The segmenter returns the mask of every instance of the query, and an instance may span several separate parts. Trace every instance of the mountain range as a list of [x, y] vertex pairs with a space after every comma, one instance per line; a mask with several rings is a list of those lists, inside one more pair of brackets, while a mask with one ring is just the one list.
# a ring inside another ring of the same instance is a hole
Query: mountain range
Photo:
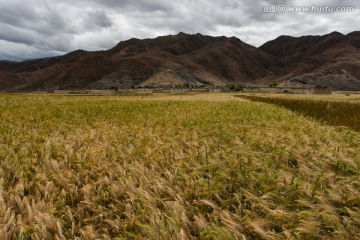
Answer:
[[329, 87], [335, 90], [360, 90], [360, 32], [353, 32], [346, 35], [336, 32], [321, 36], [305, 36], [299, 37], [281, 36], [258, 47], [251, 46], [234, 37], [215, 37], [198, 34], [191, 35], [183, 33], [142, 40], [134, 38], [121, 42], [113, 48], [108, 50], [91, 52], [82, 50], [78, 50], [62, 56], [24, 61], [20, 62], [0, 61], [0, 91], [14, 92], [19, 91], [49, 91], [59, 89], [100, 89], [142, 87], [160, 87], [173, 85], [184, 85], [197, 86], [207, 84], [211, 85], [240, 84], [264, 85], [275, 82], [283, 86], [320, 86]]

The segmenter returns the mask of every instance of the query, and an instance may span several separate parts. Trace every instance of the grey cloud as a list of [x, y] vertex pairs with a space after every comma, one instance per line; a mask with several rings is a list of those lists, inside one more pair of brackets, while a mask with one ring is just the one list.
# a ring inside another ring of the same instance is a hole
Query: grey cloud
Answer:
[[93, 6], [97, 8], [113, 9], [122, 12], [130, 11], [151, 12], [155, 12], [162, 11], [167, 12], [173, 10], [173, 1], [163, 0], [78, 0], [75, 2], [71, 0], [65, 0], [61, 1], [70, 4], [75, 5], [80, 7], [85, 5], [89, 6]]
[[181, 3], [178, 2], [173, 4], [175, 11], [150, 13], [135, 12], [128, 15], [134, 23], [142, 23], [143, 25], [155, 28], [161, 28], [172, 29], [172, 32], [183, 32], [194, 33], [199, 32], [206, 33], [214, 30], [219, 26], [230, 26], [235, 28], [242, 27], [240, 26], [246, 22], [242, 20], [246, 14], [243, 9], [241, 9], [242, 4], [237, 1], [224, 1], [230, 5], [226, 5], [223, 1], [185, 1]]
[[296, 13], [268, 14], [262, 12], [262, 5], [276, 4], [283, 5], [297, 5], [318, 4], [354, 6], [359, 7], [359, 1], [353, 0], [263, 0], [259, 1], [249, 0], [176, 0], [172, 1], [164, 0], [62, 0], [55, 1], [43, 0], [0, 0], [0, 42], [2, 39], [2, 47], [6, 46], [6, 51], [0, 51], [0, 59], [23, 55], [46, 56], [71, 51], [79, 48], [93, 50], [110, 48], [118, 42], [132, 37], [145, 38], [180, 32], [209, 34], [216, 35], [237, 36], [242, 40], [257, 46], [280, 35], [287, 35], [322, 34], [336, 30], [345, 33], [359, 29], [353, 24], [360, 21], [360, 16], [357, 11], [353, 13]]
[[30, 30], [22, 29], [17, 29], [7, 25], [1, 24], [0, 25], [0, 39], [3, 40], [10, 42], [27, 44], [31, 46], [34, 42], [35, 33], [31, 32]]
[[73, 32], [69, 27], [68, 23], [65, 19], [57, 9], [52, 9], [49, 5], [45, 4], [38, 6], [32, 6], [29, 1], [25, 3], [13, 3], [5, 6], [1, 5], [0, 17], [1, 23], [3, 23], [20, 28], [37, 31], [41, 33], [44, 33], [52, 35], [58, 32], [64, 32], [69, 33]]
[[172, 5], [171, 1], [164, 0], [166, 1], [157, 0], [151, 1], [153, 0], [144, 0], [134, 1], [128, 0], [130, 1], [119, 1], [119, 3], [116, 7], [128, 10], [137, 11], [156, 12], [161, 11], [165, 12], [169, 11], [173, 11], [175, 10]]
[[51, 50], [45, 50], [37, 49], [37, 48], [30, 45], [23, 44], [19, 43], [14, 43], [2, 40], [0, 40], [0, 56], [4, 59], [14, 61], [22, 61], [22, 60], [38, 58], [43, 57], [47, 57], [59, 55], [64, 54], [64, 52], [55, 51]]
[[88, 28], [98, 27], [103, 28], [108, 28], [112, 26], [113, 25], [113, 21], [108, 17], [104, 11], [98, 10], [93, 11], [88, 13], [88, 18], [84, 20], [86, 21], [85, 26]]
[[0, 23], [0, 40], [2, 40], [14, 43], [18, 43], [28, 45], [36, 48], [40, 50], [55, 51], [61, 51], [63, 52], [68, 51], [71, 49], [69, 45], [70, 40], [72, 39], [72, 35], [64, 33], [58, 33], [57, 35], [53, 34], [48, 34], [48, 32], [42, 32], [38, 31], [38, 32], [31, 29], [21, 28], [2, 23]]

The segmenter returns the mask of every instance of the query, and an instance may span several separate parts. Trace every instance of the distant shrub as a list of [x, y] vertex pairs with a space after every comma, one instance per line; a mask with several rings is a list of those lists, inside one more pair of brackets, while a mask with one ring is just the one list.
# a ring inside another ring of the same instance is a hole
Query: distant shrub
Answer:
[[239, 84], [229, 84], [228, 86], [227, 84], [227, 89], [229, 89], [231, 91], [236, 92], [243, 91], [243, 86]]
[[280, 84], [277, 82], [272, 82], [268, 84], [268, 87], [276, 87]]

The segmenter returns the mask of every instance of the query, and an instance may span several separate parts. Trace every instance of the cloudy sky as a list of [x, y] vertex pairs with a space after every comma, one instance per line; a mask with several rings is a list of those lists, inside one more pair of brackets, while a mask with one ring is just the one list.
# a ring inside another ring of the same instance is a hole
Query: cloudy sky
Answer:
[[[192, 33], [199, 33], [216, 36], [235, 36], [252, 45], [258, 46], [281, 35], [299, 36], [304, 35], [319, 35], [337, 31], [345, 33], [359, 30], [360, 18], [359, 10], [360, 5], [358, 0], [247, 0], [82, 0], [0, 0], [0, 60], [19, 60], [59, 55], [78, 49], [91, 50], [98, 50], [109, 49], [119, 42], [133, 37], [140, 38], [150, 38], [162, 35], [175, 34], [179, 32]], [[289, 7], [310, 5], [323, 6], [353, 6], [355, 11], [343, 12], [290, 12]], [[274, 6], [287, 6], [280, 12], [274, 12]]]

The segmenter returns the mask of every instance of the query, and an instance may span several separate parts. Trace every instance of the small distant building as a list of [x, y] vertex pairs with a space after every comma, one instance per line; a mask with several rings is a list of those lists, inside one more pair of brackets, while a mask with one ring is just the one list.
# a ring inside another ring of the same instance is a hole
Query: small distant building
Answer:
[[221, 92], [224, 90], [220, 88], [212, 88], [208, 90], [211, 92]]
[[209, 92], [209, 89], [203, 88], [194, 88], [190, 90], [192, 91], [190, 92]]
[[70, 90], [54, 90], [54, 94], [70, 94]]
[[111, 95], [116, 93], [116, 91], [114, 90], [94, 90], [91, 89], [87, 90], [54, 90], [54, 94], [92, 94], [107, 95]]
[[315, 91], [312, 93], [317, 94], [332, 94], [332, 90], [330, 88], [322, 87], [316, 87], [312, 90]]
[[111, 95], [116, 93], [116, 91], [114, 90], [104, 90], [98, 89], [100, 90], [88, 90], [86, 91], [90, 94], [108, 95]]
[[330, 88], [320, 87], [277, 87], [257, 86], [245, 86], [244, 88], [244, 92], [256, 92], [260, 93], [264, 92], [283, 93], [303, 94], [331, 94], [332, 92]]

